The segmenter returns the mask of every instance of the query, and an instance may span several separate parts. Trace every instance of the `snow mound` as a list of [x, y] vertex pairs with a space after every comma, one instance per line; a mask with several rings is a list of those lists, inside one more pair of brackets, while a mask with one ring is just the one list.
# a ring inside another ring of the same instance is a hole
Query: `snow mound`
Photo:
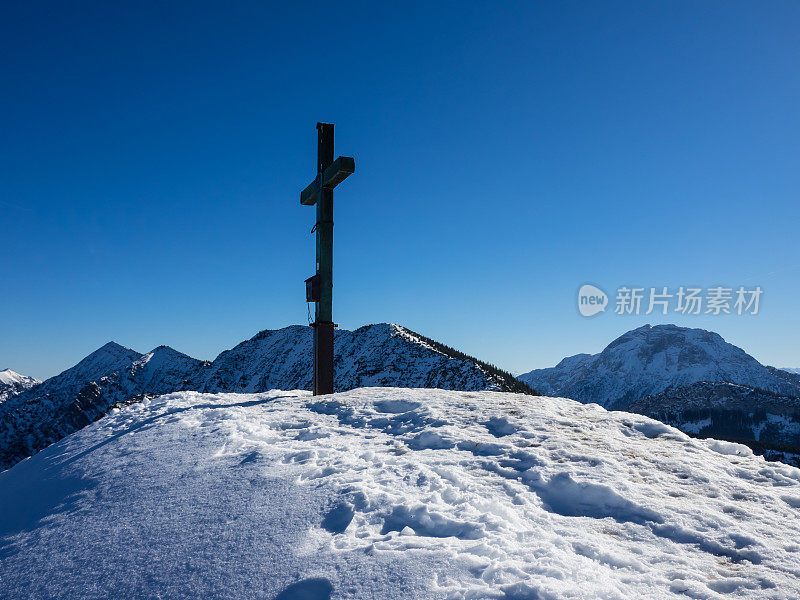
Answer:
[[367, 388], [316, 398], [303, 391], [216, 395], [182, 392], [143, 401], [114, 412], [0, 474], [0, 598], [325, 599], [346, 598], [539, 599], [724, 598], [790, 599], [800, 596], [800, 470], [747, 454], [739, 445], [694, 439], [648, 418], [567, 400], [492, 392], [456, 392], [428, 389]]

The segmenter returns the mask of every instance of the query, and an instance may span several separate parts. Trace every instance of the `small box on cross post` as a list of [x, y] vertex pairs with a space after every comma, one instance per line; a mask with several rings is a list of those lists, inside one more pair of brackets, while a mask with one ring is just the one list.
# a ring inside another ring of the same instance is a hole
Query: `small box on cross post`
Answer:
[[306, 286], [306, 302], [319, 302], [321, 294], [320, 289], [320, 281], [319, 274], [317, 274], [305, 280]]

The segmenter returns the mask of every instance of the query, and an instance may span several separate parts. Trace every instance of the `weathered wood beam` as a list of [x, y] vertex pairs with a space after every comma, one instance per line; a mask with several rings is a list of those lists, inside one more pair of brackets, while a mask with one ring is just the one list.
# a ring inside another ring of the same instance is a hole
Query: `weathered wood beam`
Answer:
[[[340, 156], [324, 171], [322, 179], [323, 181], [322, 186], [328, 188], [332, 188], [336, 186], [349, 176], [354, 173], [355, 167], [355, 163], [354, 158]], [[319, 178], [317, 178], [302, 191], [300, 201], [301, 205], [315, 205], [320, 187]]]

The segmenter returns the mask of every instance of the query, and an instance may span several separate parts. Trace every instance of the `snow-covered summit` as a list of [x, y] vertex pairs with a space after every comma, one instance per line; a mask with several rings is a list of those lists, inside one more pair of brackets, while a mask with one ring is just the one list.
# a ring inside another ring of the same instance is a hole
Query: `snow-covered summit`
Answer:
[[23, 384], [30, 381], [32, 385], [40, 382], [34, 378], [23, 375], [8, 368], [6, 369], [0, 370], [0, 385], [6, 385]]
[[42, 382], [37, 379], [29, 376], [23, 375], [11, 369], [7, 368], [0, 371], [0, 403], [10, 397], [18, 394], [25, 390], [35, 386]]
[[702, 381], [740, 383], [779, 394], [800, 395], [800, 385], [777, 375], [741, 349], [725, 341], [719, 334], [701, 329], [687, 328], [674, 325], [646, 325], [624, 334], [612, 342], [601, 352], [595, 355], [581, 354], [566, 358], [553, 368], [536, 369], [519, 377], [542, 393], [567, 397], [586, 402], [595, 402], [604, 406], [623, 408], [636, 399], [668, 389]]
[[200, 369], [208, 363], [191, 357], [168, 346], [162, 345], [143, 355], [121, 371], [128, 374], [131, 381], [135, 380], [139, 389], [138, 393], [159, 393], [155, 388], [164, 387], [170, 388], [188, 381]]
[[112, 341], [105, 344], [84, 358], [74, 366], [57, 375], [46, 380], [37, 391], [38, 393], [53, 392], [63, 393], [76, 391], [90, 381], [96, 381], [102, 377], [125, 367], [142, 357], [140, 353]]
[[185, 392], [142, 401], [108, 415], [0, 475], [0, 580], [6, 598], [190, 598], [294, 600], [427, 598], [436, 599], [722, 599], [788, 600], [800, 596], [800, 470], [756, 457], [744, 446], [711, 440], [696, 440], [651, 419], [567, 400], [488, 392], [367, 388], [315, 399], [303, 391], [213, 395]]

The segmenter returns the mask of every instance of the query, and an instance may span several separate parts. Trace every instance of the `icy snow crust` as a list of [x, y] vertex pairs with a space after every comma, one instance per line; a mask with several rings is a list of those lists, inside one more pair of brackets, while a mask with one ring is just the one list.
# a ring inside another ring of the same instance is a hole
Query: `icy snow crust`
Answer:
[[126, 407], [73, 434], [0, 475], [0, 598], [250, 599], [403, 598], [609, 599], [720, 598], [794, 599], [800, 596], [800, 469], [766, 462], [738, 444], [697, 440], [649, 418], [567, 400], [490, 392], [455, 392], [427, 389], [366, 388], [314, 399], [306, 392], [275, 392], [245, 395], [180, 392]]

